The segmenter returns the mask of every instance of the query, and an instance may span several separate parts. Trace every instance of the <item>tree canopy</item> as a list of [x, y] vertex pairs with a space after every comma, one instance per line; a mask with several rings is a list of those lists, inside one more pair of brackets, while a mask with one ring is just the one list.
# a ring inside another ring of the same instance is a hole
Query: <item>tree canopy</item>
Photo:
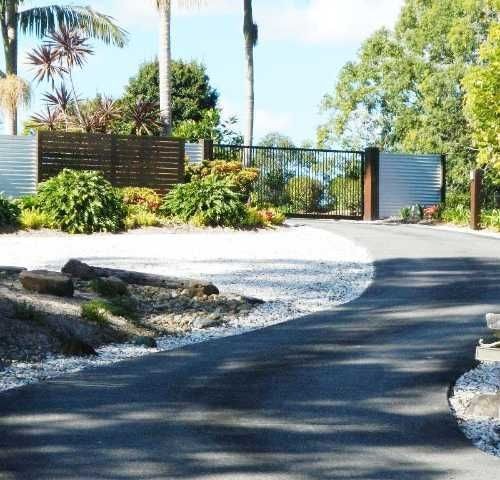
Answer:
[[[465, 192], [468, 187], [468, 172], [476, 157], [472, 138], [464, 108], [464, 78], [469, 70], [480, 63], [479, 52], [481, 44], [485, 41], [491, 25], [498, 22], [500, 0], [406, 0], [394, 30], [382, 29], [376, 32], [364, 42], [355, 60], [344, 65], [334, 91], [324, 97], [322, 107], [329, 115], [329, 121], [318, 130], [318, 140], [324, 145], [341, 145], [360, 148], [350, 137], [351, 132], [362, 123], [365, 139], [386, 150], [402, 150], [410, 152], [444, 153], [448, 155], [448, 182], [452, 191]], [[363, 121], [367, 113], [370, 121]]]
[[[219, 95], [216, 89], [210, 85], [210, 80], [207, 74], [205, 66], [195, 61], [187, 62], [175, 59], [172, 64], [172, 115], [174, 127], [181, 122], [191, 120], [198, 122], [204, 118], [204, 112], [217, 108]], [[137, 75], [130, 79], [122, 99], [123, 104], [133, 104], [138, 98], [142, 98], [146, 101], [158, 103], [160, 98], [159, 85], [159, 66], [157, 61], [143, 64]]]

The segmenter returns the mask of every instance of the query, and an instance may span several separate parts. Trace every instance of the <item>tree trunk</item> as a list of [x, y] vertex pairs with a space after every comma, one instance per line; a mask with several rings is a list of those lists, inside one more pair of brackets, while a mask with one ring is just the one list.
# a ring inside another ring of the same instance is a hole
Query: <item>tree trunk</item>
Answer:
[[5, 133], [8, 135], [17, 135], [17, 111], [11, 111], [13, 112], [9, 112], [4, 115], [5, 119], [4, 118], [5, 128]]
[[167, 136], [171, 134], [172, 124], [171, 91], [171, 0], [163, 0], [159, 5], [160, 24], [159, 68], [160, 100], [160, 112], [163, 129], [163, 134]]
[[[6, 75], [12, 74], [17, 76], [18, 68], [18, 23], [17, 2], [12, 1], [7, 3], [4, 14], [0, 20], [1, 24], [2, 36], [4, 48]], [[17, 109], [6, 118], [6, 130], [13, 135], [17, 135]]]
[[[247, 118], [244, 139], [245, 145], [252, 146], [253, 144], [254, 116], [254, 55], [255, 35], [252, 8], [252, 0], [244, 0], [244, 26], [245, 48], [246, 70], [245, 74], [246, 84], [246, 102]], [[251, 158], [245, 155], [244, 162], [247, 166], [251, 163]]]

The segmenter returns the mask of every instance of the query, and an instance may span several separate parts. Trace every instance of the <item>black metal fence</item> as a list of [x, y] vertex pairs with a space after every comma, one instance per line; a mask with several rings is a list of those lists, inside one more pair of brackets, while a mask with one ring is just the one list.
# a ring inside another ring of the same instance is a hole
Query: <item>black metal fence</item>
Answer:
[[291, 148], [257, 147], [226, 145], [214, 145], [214, 159], [237, 160], [248, 166], [256, 167], [261, 172], [253, 193], [259, 203], [274, 205], [282, 208], [287, 214], [295, 216], [318, 216], [360, 219], [363, 215], [363, 184], [364, 152]]

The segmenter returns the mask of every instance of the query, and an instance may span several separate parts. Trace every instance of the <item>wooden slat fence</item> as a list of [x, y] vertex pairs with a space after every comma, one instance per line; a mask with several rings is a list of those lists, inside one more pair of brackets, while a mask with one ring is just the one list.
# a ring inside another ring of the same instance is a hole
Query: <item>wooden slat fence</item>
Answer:
[[152, 188], [161, 194], [165, 194], [175, 185], [184, 182], [184, 163], [185, 157], [184, 140], [164, 137], [134, 136], [120, 136], [100, 134], [91, 134], [48, 132], [40, 132], [38, 138], [38, 163], [39, 181], [44, 181], [56, 175], [65, 168], [69, 168], [77, 170], [94, 170], [101, 171], [105, 177], [116, 187], [136, 186]]

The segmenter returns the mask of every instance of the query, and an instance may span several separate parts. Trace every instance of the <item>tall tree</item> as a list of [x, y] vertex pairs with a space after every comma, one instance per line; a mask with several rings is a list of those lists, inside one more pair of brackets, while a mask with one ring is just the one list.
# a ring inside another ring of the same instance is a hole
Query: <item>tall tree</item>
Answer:
[[[3, 42], [5, 59], [5, 72], [0, 71], [0, 78], [9, 75], [18, 75], [18, 50], [19, 32], [34, 35], [40, 38], [55, 30], [58, 25], [71, 29], [81, 30], [86, 36], [101, 40], [108, 44], [112, 43], [121, 47], [125, 45], [127, 36], [125, 31], [117, 25], [112, 17], [100, 13], [89, 7], [85, 7], [65, 5], [55, 5], [20, 9], [26, 0], [0, 0], [0, 28]], [[15, 131], [17, 132], [17, 112], [14, 112]]]
[[388, 150], [403, 150], [411, 152], [436, 152], [448, 154], [448, 172], [449, 192], [468, 192], [469, 170], [475, 159], [470, 132], [464, 112], [464, 92], [462, 81], [467, 71], [479, 62], [479, 47], [485, 39], [491, 24], [498, 21], [500, 0], [406, 0], [394, 30], [383, 29], [375, 33], [363, 44], [355, 61], [349, 62], [342, 70], [334, 92], [324, 98], [323, 108], [331, 114], [331, 119], [321, 130], [322, 138], [333, 144], [339, 144], [358, 122], [362, 112], [368, 112], [372, 121], [368, 126], [372, 130], [368, 138], [374, 139], [379, 146]]
[[245, 43], [246, 75], [246, 107], [247, 113], [245, 133], [244, 137], [245, 145], [253, 145], [254, 123], [255, 91], [254, 78], [254, 49], [258, 41], [258, 26], [254, 22], [253, 17], [252, 0], [244, 0], [244, 24], [243, 28]]
[[[160, 30], [159, 37], [159, 55], [158, 53], [159, 66], [160, 106], [163, 135], [170, 135], [172, 128], [172, 72], [171, 22], [172, 0], [155, 0], [159, 15]], [[178, 3], [184, 6], [192, 6], [199, 5], [202, 0], [178, 0]]]

